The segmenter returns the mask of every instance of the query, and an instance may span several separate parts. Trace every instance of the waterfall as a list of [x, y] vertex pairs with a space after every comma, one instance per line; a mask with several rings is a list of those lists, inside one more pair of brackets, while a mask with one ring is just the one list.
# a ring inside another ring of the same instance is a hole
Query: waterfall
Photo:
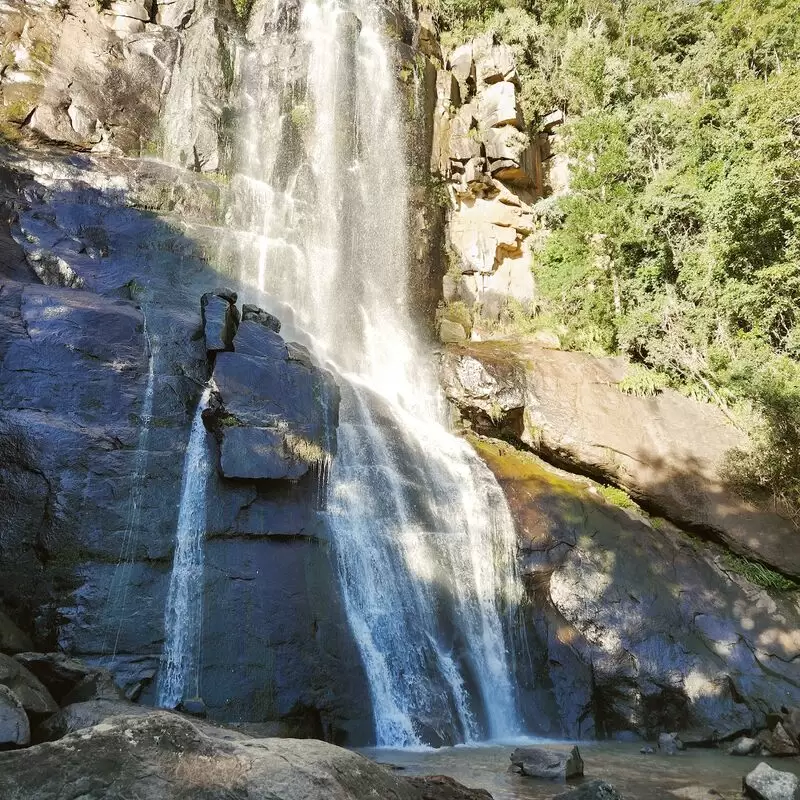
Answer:
[[203, 392], [197, 406], [184, 459], [182, 484], [173, 560], [165, 614], [165, 642], [159, 673], [157, 702], [160, 707], [175, 708], [182, 700], [199, 696], [200, 646], [202, 631], [203, 552], [206, 516], [206, 490], [210, 467], [207, 434], [201, 415], [208, 404], [212, 387], [210, 383]]
[[[325, 513], [330, 528], [347, 615], [370, 683], [377, 745], [414, 746], [513, 736], [520, 733], [508, 625], [522, 594], [516, 572], [515, 530], [501, 489], [472, 448], [446, 430], [443, 404], [426, 350], [417, 337], [408, 308], [408, 173], [395, 65], [383, 35], [380, 9], [369, 0], [305, 0], [298, 21], [280, 1], [271, 14], [256, 9], [248, 34], [252, 46], [241, 62], [243, 106], [249, 110], [240, 148], [243, 158], [231, 185], [236, 201], [229, 213], [236, 227], [250, 231], [257, 241], [242, 268], [243, 281], [292, 309], [294, 334], [306, 336], [318, 358], [336, 372], [342, 389], [338, 452], [330, 465]], [[299, 72], [287, 54], [303, 53], [305, 70]]]

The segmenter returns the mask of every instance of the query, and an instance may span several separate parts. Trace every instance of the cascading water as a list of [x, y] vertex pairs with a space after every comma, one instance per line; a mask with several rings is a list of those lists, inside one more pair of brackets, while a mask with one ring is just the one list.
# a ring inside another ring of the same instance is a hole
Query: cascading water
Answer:
[[165, 642], [159, 673], [157, 700], [159, 706], [174, 709], [182, 700], [199, 696], [200, 646], [202, 630], [203, 545], [206, 519], [206, 490], [210, 467], [208, 437], [202, 418], [202, 412], [208, 406], [211, 390], [210, 384], [204, 390], [197, 406], [184, 459], [182, 485], [172, 569], [165, 613]]
[[[347, 613], [369, 678], [378, 746], [404, 746], [510, 736], [520, 733], [508, 643], [508, 619], [521, 595], [516, 574], [514, 528], [505, 500], [492, 475], [467, 444], [446, 432], [439, 394], [424, 351], [417, 340], [407, 307], [408, 179], [394, 69], [380, 31], [379, 9], [368, 0], [306, 0], [298, 22], [280, 2], [271, 15], [257, 15], [248, 32], [254, 46], [243, 62], [243, 97], [250, 114], [243, 141], [244, 162], [232, 183], [238, 202], [230, 212], [235, 225], [257, 233], [252, 260], [243, 263], [242, 280], [293, 308], [295, 330], [307, 336], [319, 358], [336, 370], [342, 389], [338, 452], [331, 465], [327, 510]], [[297, 77], [280, 57], [292, 43], [308, 56], [306, 74]]]

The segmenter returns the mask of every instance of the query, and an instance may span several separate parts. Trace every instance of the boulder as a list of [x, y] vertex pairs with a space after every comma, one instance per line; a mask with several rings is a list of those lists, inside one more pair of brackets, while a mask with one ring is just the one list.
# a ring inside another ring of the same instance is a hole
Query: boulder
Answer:
[[[100, 686], [108, 687], [113, 684], [113, 678], [108, 671], [88, 664], [61, 653], [22, 652], [15, 655], [15, 659], [40, 680], [47, 688], [57, 703], [75, 702], [79, 699], [91, 699], [96, 696]], [[89, 686], [88, 680], [95, 680], [95, 689], [90, 696], [84, 696]], [[113, 698], [118, 697], [118, 688], [113, 694]], [[76, 691], [75, 695], [68, 697], [72, 691]], [[105, 675], [104, 679], [98, 676]]]
[[98, 699], [68, 704], [54, 714], [43, 721], [33, 730], [33, 742], [38, 743], [56, 741], [73, 732], [93, 727], [110, 718], [122, 716], [137, 716], [149, 714], [153, 710], [122, 700], [114, 700]]
[[613, 785], [603, 780], [593, 780], [578, 787], [556, 795], [552, 800], [622, 800], [621, 796]]
[[677, 733], [661, 733], [658, 737], [658, 748], [660, 753], [667, 755], [674, 755], [680, 750], [684, 750], [684, 745]]
[[800, 745], [800, 708], [789, 708], [783, 707], [780, 720], [783, 727], [786, 732], [796, 744]]
[[800, 793], [800, 778], [792, 773], [775, 770], [763, 761], [743, 778], [743, 789], [745, 796], [754, 800], [797, 800], [798, 793]]
[[257, 739], [168, 712], [150, 710], [147, 714], [106, 718], [103, 724], [71, 733], [58, 741], [23, 750], [0, 753], [0, 796], [34, 797], [38, 800], [61, 800], [65, 786], [77, 787], [83, 800], [140, 796], [176, 800], [192, 795], [208, 800], [221, 800], [235, 796], [281, 800], [372, 800], [377, 797], [399, 800], [420, 800], [424, 797], [474, 799], [487, 797], [486, 793], [457, 792], [457, 785], [447, 780], [441, 784], [450, 794], [437, 793], [437, 782], [429, 782], [429, 788], [407, 781], [360, 755], [317, 740]]
[[273, 315], [257, 306], [250, 304], [243, 304], [242, 309], [242, 321], [254, 321], [276, 333], [280, 333], [281, 327], [281, 323], [279, 319]]
[[58, 705], [43, 684], [29, 671], [16, 660], [9, 656], [0, 654], [0, 683], [10, 689], [18, 699], [31, 717], [38, 718], [52, 714], [58, 710]]
[[442, 343], [454, 343], [466, 341], [468, 337], [463, 325], [446, 319], [442, 319], [439, 324], [439, 338]]
[[5, 653], [11, 655], [25, 651], [33, 648], [32, 642], [28, 636], [20, 630], [17, 626], [4, 612], [0, 611], [0, 653]]
[[207, 708], [205, 703], [201, 697], [195, 697], [184, 700], [179, 704], [178, 709], [181, 712], [197, 718], [205, 718], [207, 715]]
[[206, 348], [207, 352], [219, 352], [233, 349], [233, 341], [239, 321], [239, 315], [235, 305], [236, 299], [236, 293], [226, 289], [218, 289], [213, 292], [204, 293], [201, 299], [201, 312]]
[[761, 731], [757, 738], [762, 746], [762, 754], [781, 757], [794, 756], [800, 754], [800, 749], [796, 743], [787, 732], [781, 722], [777, 722], [772, 730]]
[[28, 718], [21, 702], [14, 693], [6, 686], [0, 684], [0, 747], [4, 745], [11, 745], [24, 746], [30, 742], [30, 728]]
[[492, 795], [484, 789], [467, 788], [448, 776], [438, 775], [420, 776], [404, 778], [405, 782], [418, 791], [419, 800], [492, 800]]
[[282, 337], [272, 329], [251, 318], [244, 319], [239, 325], [234, 340], [234, 349], [237, 354], [274, 359], [279, 361], [288, 359], [288, 351], [287, 346]]
[[578, 747], [573, 747], [571, 751], [559, 751], [540, 748], [525, 747], [514, 750], [510, 757], [512, 765], [520, 774], [528, 777], [559, 780], [568, 780], [583, 775], [584, 766]]
[[744, 737], [740, 737], [734, 741], [729, 751], [729, 755], [740, 756], [747, 756], [757, 753], [760, 747], [760, 741], [754, 738]]

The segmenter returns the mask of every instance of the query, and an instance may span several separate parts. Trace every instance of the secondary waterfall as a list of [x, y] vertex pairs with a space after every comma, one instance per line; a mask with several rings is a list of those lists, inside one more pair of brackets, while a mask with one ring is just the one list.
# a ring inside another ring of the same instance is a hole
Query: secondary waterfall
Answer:
[[[294, 4], [280, 1], [272, 10], [257, 6], [248, 33], [252, 46], [241, 62], [243, 102], [249, 113], [241, 141], [242, 160], [231, 186], [238, 201], [230, 211], [233, 224], [254, 234], [251, 260], [242, 259], [242, 280], [293, 309], [293, 328], [306, 336], [319, 358], [337, 372], [342, 390], [338, 453], [331, 464], [327, 510], [347, 614], [370, 681], [377, 745], [400, 746], [466, 741], [519, 734], [507, 625], [521, 595], [516, 573], [514, 528], [505, 500], [493, 476], [467, 444], [447, 433], [438, 388], [408, 312], [408, 173], [394, 63], [382, 34], [381, 10], [369, 0], [306, 0], [298, 17]], [[306, 69], [293, 68], [300, 53]]]
[[182, 485], [172, 569], [165, 613], [165, 642], [159, 673], [157, 701], [159, 706], [174, 709], [182, 700], [199, 696], [200, 646], [202, 628], [203, 546], [206, 516], [206, 489], [210, 468], [207, 434], [201, 415], [208, 404], [211, 391], [210, 384], [204, 390], [197, 406], [184, 459]]

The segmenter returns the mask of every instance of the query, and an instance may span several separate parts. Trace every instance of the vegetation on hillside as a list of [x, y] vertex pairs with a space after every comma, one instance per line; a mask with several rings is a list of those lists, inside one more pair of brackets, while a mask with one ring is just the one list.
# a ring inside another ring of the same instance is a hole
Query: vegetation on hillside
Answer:
[[571, 193], [547, 206], [547, 225], [552, 231], [533, 265], [542, 296], [542, 309], [567, 329], [569, 346], [602, 353], [625, 353], [640, 369], [655, 373], [651, 382], [638, 375], [643, 386], [672, 386], [720, 405], [739, 425], [752, 431], [756, 450], [730, 454], [729, 477], [744, 493], [769, 494], [784, 511], [797, 516], [800, 506], [800, 69], [800, 0], [438, 0], [437, 11], [446, 39], [452, 43], [492, 29], [517, 52], [525, 109], [532, 120], [558, 106], [568, 112], [562, 145], [571, 162]]

